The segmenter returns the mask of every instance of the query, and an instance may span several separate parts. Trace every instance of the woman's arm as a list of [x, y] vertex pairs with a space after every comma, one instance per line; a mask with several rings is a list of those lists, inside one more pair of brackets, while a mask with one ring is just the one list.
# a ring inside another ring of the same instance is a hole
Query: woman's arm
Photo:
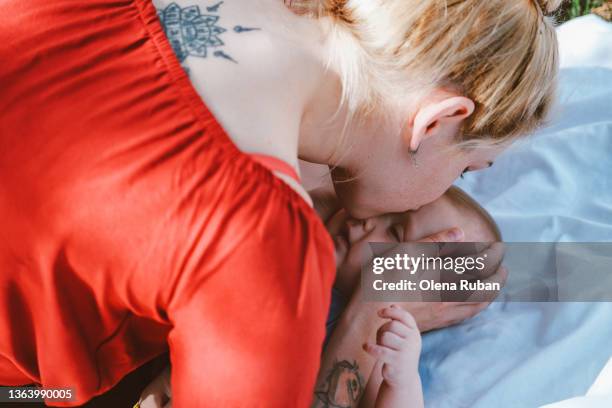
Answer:
[[375, 333], [377, 328], [383, 321], [375, 314], [379, 306], [374, 303], [363, 303], [359, 292], [352, 297], [337, 326], [324, 352], [315, 391], [314, 401], [312, 406], [318, 408], [325, 408], [337, 406], [350, 407], [357, 407], [365, 389], [365, 385], [372, 371], [375, 361], [362, 349], [362, 344], [368, 341], [375, 341]]
[[[358, 284], [323, 354], [315, 391], [313, 407], [331, 407], [335, 406], [352, 407], [357, 407], [363, 395], [375, 362], [362, 347], [364, 343], [376, 341], [375, 335], [377, 328], [383, 323], [376, 312], [386, 305], [382, 302], [364, 302], [361, 293], [361, 288]], [[438, 323], [431, 318], [435, 315], [432, 310], [436, 303], [419, 304], [422, 308], [417, 308], [415, 318], [420, 318], [419, 328], [423, 331], [421, 324], [428, 327]], [[445, 232], [427, 238], [432, 241], [451, 241]]]
[[[376, 341], [375, 335], [377, 328], [383, 323], [376, 311], [389, 304], [382, 302], [367, 302], [363, 300], [361, 292], [362, 288], [358, 286], [343, 314], [324, 352], [316, 388], [314, 407], [330, 407], [336, 405], [351, 407], [357, 407], [363, 395], [374, 366], [375, 362], [361, 346], [367, 342], [371, 343]], [[453, 325], [472, 317], [487, 307], [494, 295], [485, 301], [453, 302], [406, 302], [397, 304], [413, 316], [420, 331], [424, 332]], [[485, 272], [487, 279], [498, 281], [503, 284], [506, 274], [505, 268], [498, 266], [503, 256], [503, 251], [494, 251], [489, 254], [491, 268]], [[446, 232], [422, 240], [426, 242], [451, 242], [449, 238], [443, 236]], [[348, 398], [345, 390], [352, 390]], [[345, 398], [341, 402], [334, 398]], [[349, 378], [357, 380], [349, 383]]]
[[[421, 346], [420, 336], [416, 323], [410, 314], [398, 306], [391, 305], [374, 312], [377, 317], [376, 322], [382, 322], [373, 340], [359, 345], [365, 356], [361, 367], [356, 360], [352, 362], [345, 360], [334, 362], [323, 386], [316, 394], [315, 407], [351, 406], [387, 408], [423, 407], [423, 399], [420, 378], [418, 374], [418, 363]], [[371, 394], [360, 405], [358, 400], [363, 396], [366, 381], [363, 375], [366, 371], [372, 373], [368, 387]], [[339, 332], [343, 329], [339, 327], [335, 332]]]

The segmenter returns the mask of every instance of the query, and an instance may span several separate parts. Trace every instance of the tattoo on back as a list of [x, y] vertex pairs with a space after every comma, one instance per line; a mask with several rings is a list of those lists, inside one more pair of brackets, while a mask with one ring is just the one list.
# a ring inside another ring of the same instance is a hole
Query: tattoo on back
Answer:
[[[233, 57], [223, 50], [224, 42], [221, 37], [227, 30], [220, 25], [221, 17], [219, 13], [224, 1], [220, 1], [206, 8], [206, 14], [201, 13], [199, 6], [195, 5], [182, 7], [176, 3], [172, 3], [163, 9], [158, 10], [158, 15], [164, 31], [181, 65], [189, 57], [206, 58], [210, 56], [224, 59], [233, 63], [238, 63]], [[240, 34], [260, 30], [260, 28], [237, 25], [233, 29], [233, 33]]]
[[352, 408], [356, 406], [364, 390], [364, 379], [359, 371], [359, 367], [356, 361], [350, 362], [345, 360], [335, 362], [324, 383], [321, 388], [315, 392], [315, 394], [320, 406], [327, 408]]

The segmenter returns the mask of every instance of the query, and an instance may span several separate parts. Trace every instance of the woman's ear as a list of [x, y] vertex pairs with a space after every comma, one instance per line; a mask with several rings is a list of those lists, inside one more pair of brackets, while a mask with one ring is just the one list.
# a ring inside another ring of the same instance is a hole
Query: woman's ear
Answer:
[[471, 115], [475, 108], [475, 104], [471, 99], [461, 96], [454, 96], [423, 105], [418, 109], [414, 118], [412, 129], [412, 134], [409, 141], [409, 147], [411, 151], [416, 151], [422, 142], [427, 138], [438, 133], [441, 128], [450, 125], [455, 125]]

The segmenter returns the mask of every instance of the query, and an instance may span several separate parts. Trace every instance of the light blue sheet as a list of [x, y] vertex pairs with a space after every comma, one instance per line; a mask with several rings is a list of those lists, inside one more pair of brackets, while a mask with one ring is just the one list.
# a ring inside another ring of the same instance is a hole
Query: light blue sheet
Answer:
[[[572, 22], [560, 28], [562, 64], [560, 106], [549, 127], [528, 141], [517, 145], [499, 158], [491, 169], [468, 176], [458, 184], [488, 209], [499, 224], [505, 241], [572, 241], [577, 242], [612, 241], [612, 51], [612, 26], [592, 15]], [[584, 394], [612, 354], [612, 303], [508, 303], [500, 302], [493, 305], [475, 318], [460, 325], [425, 335], [420, 367], [427, 408], [529, 408]], [[579, 41], [581, 36], [597, 41]]]

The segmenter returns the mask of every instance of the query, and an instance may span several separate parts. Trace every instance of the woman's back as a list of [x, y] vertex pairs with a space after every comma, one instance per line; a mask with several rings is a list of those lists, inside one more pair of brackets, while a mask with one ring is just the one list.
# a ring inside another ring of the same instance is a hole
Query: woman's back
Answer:
[[234, 142], [243, 151], [265, 153], [275, 156], [297, 167], [297, 145], [303, 111], [320, 82], [321, 62], [316, 60], [314, 48], [322, 41], [321, 34], [313, 20], [299, 17], [292, 13], [278, 0], [267, 0], [257, 1], [239, 0], [212, 3], [203, 0], [174, 2], [158, 0], [154, 2], [159, 14], [161, 22], [178, 58], [189, 73], [189, 79]]
[[[202, 396], [204, 381], [192, 370], [208, 367], [220, 376], [229, 375], [232, 360], [246, 354], [271, 355], [258, 361], [285, 366], [287, 359], [274, 357], [279, 349], [310, 353], [300, 375], [280, 385], [303, 387], [302, 400], [309, 400], [324, 330], [311, 328], [324, 318], [333, 276], [333, 247], [314, 211], [285, 184], [236, 148], [189, 82], [166, 39], [155, 10], [147, 0], [78, 2], [20, 1], [2, 2], [0, 10], [13, 18], [0, 29], [0, 59], [7, 62], [0, 69], [1, 106], [0, 127], [0, 323], [0, 385], [40, 383], [48, 387], [73, 386], [78, 404], [108, 389], [130, 371], [168, 348], [169, 335], [178, 404]], [[209, 381], [208, 401], [228, 402], [241, 396]], [[255, 399], [266, 391], [235, 380], [232, 384]], [[283, 370], [271, 370], [268, 384], [281, 383]], [[221, 341], [229, 347], [222, 355], [210, 345]], [[269, 341], [270, 331], [284, 334]], [[288, 398], [289, 392], [279, 392], [278, 398]], [[291, 324], [293, 331], [280, 330]]]

